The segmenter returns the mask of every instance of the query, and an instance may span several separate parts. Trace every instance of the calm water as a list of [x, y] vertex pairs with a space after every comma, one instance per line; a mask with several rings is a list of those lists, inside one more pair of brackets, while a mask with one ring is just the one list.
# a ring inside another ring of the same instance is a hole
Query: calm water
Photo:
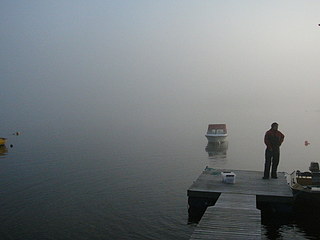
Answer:
[[[58, 131], [54, 133], [47, 131], [27, 131], [18, 136], [10, 136], [7, 146], [7, 153], [4, 148], [0, 157], [1, 189], [0, 209], [1, 213], [0, 239], [170, 239], [189, 239], [196, 224], [188, 224], [187, 189], [206, 166], [254, 170], [262, 170], [264, 148], [262, 140], [264, 132], [270, 127], [259, 125], [249, 127], [231, 122], [228, 126], [229, 134], [228, 147], [220, 149], [209, 147], [204, 136], [206, 124], [195, 126], [186, 131], [177, 128], [176, 131], [164, 131], [157, 136], [151, 131], [147, 132], [121, 131], [117, 132], [89, 131]], [[286, 141], [282, 148], [280, 171], [290, 171], [296, 168], [307, 170], [310, 161], [316, 160], [317, 150], [314, 145], [320, 138], [310, 129], [297, 129], [294, 124], [279, 127], [286, 135]], [[320, 233], [313, 224], [305, 225], [294, 222], [280, 225], [264, 226], [265, 239], [315, 239]], [[303, 144], [304, 140], [308, 140], [312, 143], [307, 149]], [[308, 136], [301, 136], [308, 131]]]

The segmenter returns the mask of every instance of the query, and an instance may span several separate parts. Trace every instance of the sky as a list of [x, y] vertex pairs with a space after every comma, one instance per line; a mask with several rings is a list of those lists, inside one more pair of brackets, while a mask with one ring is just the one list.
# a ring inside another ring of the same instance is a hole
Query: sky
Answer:
[[0, 57], [1, 86], [0, 90], [2, 121], [1, 131], [6, 133], [18, 129], [41, 129], [56, 130], [64, 128], [77, 130], [85, 125], [95, 128], [136, 129], [149, 128], [179, 130], [204, 127], [211, 122], [238, 122], [242, 124], [263, 119], [261, 126], [267, 127], [275, 120], [290, 121], [301, 114], [311, 113], [319, 121], [320, 57], [320, 2], [315, 0], [254, 1], [248, 0], [219, 1], [215, 0], [191, 1], [148, 1], [144, 0], [104, 1], [95, 0], [89, 1], [34, 1], [11, 1], [3, 0], [0, 4]]

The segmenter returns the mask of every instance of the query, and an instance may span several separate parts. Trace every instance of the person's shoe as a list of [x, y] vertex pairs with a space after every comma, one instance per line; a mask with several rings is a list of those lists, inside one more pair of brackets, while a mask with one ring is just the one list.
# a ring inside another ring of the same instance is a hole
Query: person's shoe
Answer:
[[269, 177], [262, 177], [262, 179], [269, 179]]
[[274, 179], [277, 179], [277, 176], [273, 176], [270, 178]]

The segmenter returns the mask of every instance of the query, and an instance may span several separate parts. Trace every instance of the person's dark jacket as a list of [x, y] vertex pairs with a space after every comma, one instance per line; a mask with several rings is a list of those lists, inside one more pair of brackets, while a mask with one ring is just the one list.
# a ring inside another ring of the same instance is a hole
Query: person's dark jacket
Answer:
[[265, 135], [264, 141], [266, 145], [268, 150], [271, 151], [279, 151], [279, 149], [283, 141], [285, 136], [279, 131], [277, 130], [271, 129], [267, 131]]

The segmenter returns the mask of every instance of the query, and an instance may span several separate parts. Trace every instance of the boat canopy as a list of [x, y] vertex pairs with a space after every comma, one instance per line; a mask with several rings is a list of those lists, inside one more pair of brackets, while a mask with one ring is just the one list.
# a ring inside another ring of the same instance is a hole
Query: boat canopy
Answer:
[[227, 133], [226, 124], [209, 124], [208, 127], [208, 131], [206, 132], [210, 133], [225, 134]]

